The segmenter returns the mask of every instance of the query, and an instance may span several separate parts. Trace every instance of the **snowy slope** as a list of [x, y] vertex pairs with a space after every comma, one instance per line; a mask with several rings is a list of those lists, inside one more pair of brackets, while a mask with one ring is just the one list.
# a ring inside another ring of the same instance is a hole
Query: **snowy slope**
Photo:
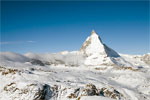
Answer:
[[43, 54], [35, 53], [28, 53], [24, 55], [10, 52], [0, 52], [0, 100], [93, 100], [150, 100], [150, 54], [140, 55], [131, 55], [119, 54], [104, 44], [97, 34], [93, 30], [92, 33], [87, 39], [84, 43], [80, 51], [74, 51], [70, 52], [66, 51], [57, 53], [47, 53]]
[[20, 54], [9, 52], [1, 52], [0, 55], [0, 61], [7, 61], [20, 62], [25, 62], [30, 60], [26, 57]]
[[[38, 65], [34, 65], [29, 62], [25, 62], [6, 64], [4, 64], [8, 66], [2, 66], [1, 64], [6, 62], [4, 62], [4, 61], [0, 63], [0, 84], [1, 84], [0, 91], [0, 100], [22, 100], [20, 99], [27, 100], [33, 100], [36, 98], [40, 98], [35, 100], [40, 100], [41, 98], [45, 98], [41, 100], [74, 100], [79, 99], [79, 98], [84, 100], [92, 98], [91, 96], [103, 96], [101, 97], [94, 97], [94, 100], [96, 100], [97, 98], [108, 97], [103, 100], [110, 98], [118, 100], [149, 100], [150, 98], [150, 79], [149, 81], [150, 73], [150, 68], [145, 67], [137, 69], [112, 66], [102, 65], [104, 66], [87, 66], [83, 65], [74, 67], [72, 66], [65, 66], [64, 64], [52, 65], [48, 65], [42, 66]], [[84, 97], [84, 95], [85, 95], [90, 97]]]
[[100, 96], [85, 96], [80, 99], [82, 100], [115, 100], [113, 99], [107, 98]]

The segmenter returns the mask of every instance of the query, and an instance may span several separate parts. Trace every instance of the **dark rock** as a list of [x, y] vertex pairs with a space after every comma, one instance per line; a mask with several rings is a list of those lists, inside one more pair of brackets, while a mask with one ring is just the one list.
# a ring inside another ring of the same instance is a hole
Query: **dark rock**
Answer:
[[41, 61], [36, 59], [32, 59], [31, 62], [33, 65], [37, 65], [44, 66], [45, 64]]

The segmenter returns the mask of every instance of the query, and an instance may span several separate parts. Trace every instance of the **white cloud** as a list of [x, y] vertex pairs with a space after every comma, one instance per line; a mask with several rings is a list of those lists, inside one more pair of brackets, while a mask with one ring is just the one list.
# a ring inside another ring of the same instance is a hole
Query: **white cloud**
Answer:
[[35, 43], [35, 41], [30, 41], [32, 40], [28, 41], [6, 41], [0, 42], [0, 46], [1, 45], [13, 44], [17, 44], [28, 43]]
[[35, 43], [35, 41], [27, 41], [25, 42], [31, 43]]
[[12, 44], [12, 42], [0, 42], [1, 45], [6, 44]]

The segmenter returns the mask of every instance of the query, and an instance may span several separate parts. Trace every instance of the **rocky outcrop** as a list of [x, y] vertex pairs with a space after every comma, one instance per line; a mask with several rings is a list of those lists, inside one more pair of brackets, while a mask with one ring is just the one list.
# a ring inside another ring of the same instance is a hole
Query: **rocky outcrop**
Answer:
[[[53, 93], [50, 89], [50, 86], [46, 84], [42, 84], [22, 83], [11, 82], [11, 83], [6, 85], [5, 87], [4, 85], [4, 91], [3, 91], [8, 97], [6, 98], [12, 98], [13, 100], [17, 99], [22, 100], [49, 100], [51, 97]], [[20, 87], [19, 85], [22, 84], [21, 86], [23, 87]]]
[[44, 66], [45, 64], [41, 61], [37, 59], [31, 59], [30, 63], [31, 61], [31, 64], [36, 65]]
[[110, 98], [118, 100], [125, 100], [122, 93], [121, 93], [112, 87], [110, 88], [105, 87], [101, 88], [97, 88], [95, 85], [91, 84], [88, 84], [84, 87], [86, 88], [79, 88], [75, 89], [72, 93], [69, 94], [68, 98], [77, 98], [77, 100], [81, 100], [79, 99], [82, 98], [84, 96], [101, 96]]

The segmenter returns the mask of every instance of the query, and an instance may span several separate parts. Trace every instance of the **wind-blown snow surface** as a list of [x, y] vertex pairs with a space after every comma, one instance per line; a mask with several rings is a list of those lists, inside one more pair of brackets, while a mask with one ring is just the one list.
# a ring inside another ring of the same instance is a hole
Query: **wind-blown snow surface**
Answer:
[[92, 100], [90, 99], [97, 100], [150, 100], [150, 65], [147, 63], [150, 57], [150, 55], [148, 54], [142, 56], [120, 54], [121, 58], [135, 66], [126, 66], [122, 67], [117, 65], [98, 65], [88, 66], [84, 64], [86, 58], [79, 51], [70, 52], [64, 51], [66, 52], [62, 52], [53, 54], [40, 54], [28, 53], [24, 55], [8, 52], [1, 52], [0, 55], [0, 100]]

